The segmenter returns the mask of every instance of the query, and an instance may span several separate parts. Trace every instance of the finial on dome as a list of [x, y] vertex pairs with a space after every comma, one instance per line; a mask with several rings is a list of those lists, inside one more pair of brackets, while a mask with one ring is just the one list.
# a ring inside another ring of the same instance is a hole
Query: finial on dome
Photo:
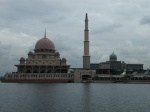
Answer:
[[44, 38], [46, 38], [46, 27], [45, 29]]

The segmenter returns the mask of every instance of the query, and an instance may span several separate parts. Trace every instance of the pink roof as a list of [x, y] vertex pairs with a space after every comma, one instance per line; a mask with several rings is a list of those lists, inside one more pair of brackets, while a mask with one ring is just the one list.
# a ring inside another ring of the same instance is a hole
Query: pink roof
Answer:
[[20, 58], [21, 61], [26, 59], [23, 57]]
[[53, 42], [49, 39], [45, 37], [37, 41], [36, 46], [35, 44], [35, 49], [48, 49], [49, 50], [50, 49], [55, 50], [55, 47]]
[[32, 55], [34, 53], [31, 51], [27, 54]]

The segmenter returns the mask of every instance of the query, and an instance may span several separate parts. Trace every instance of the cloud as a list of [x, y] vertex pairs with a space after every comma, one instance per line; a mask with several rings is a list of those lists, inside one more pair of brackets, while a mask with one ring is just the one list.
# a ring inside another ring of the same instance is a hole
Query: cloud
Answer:
[[105, 33], [114, 31], [116, 29], [121, 27], [123, 25], [119, 24], [110, 24], [112, 25], [105, 26], [98, 28], [97, 28], [91, 32], [94, 33], [96, 34], [97, 33]]
[[20, 57], [24, 56], [25, 57], [26, 57], [28, 52], [32, 47], [33, 49], [33, 43], [37, 40], [34, 36], [30, 36], [27, 34], [20, 32], [16, 32], [12, 30], [8, 29], [0, 29], [0, 40], [1, 38], [0, 43], [0, 62], [1, 62], [0, 66], [0, 70], [3, 75], [7, 70], [9, 72], [10, 70], [10, 72], [14, 70], [15, 69], [14, 64], [18, 64], [19, 62]]
[[147, 17], [143, 17], [140, 21], [141, 24], [150, 24], [150, 17], [146, 16]]
[[55, 24], [59, 22], [62, 22], [63, 19], [64, 21], [65, 17], [64, 16], [52, 17], [47, 16], [49, 17], [44, 17], [42, 21], [47, 24]]
[[50, 39], [54, 42], [56, 50], [60, 53], [60, 57], [63, 58], [64, 56], [67, 60], [67, 63], [72, 65], [70, 66], [73, 67], [79, 67], [77, 68], [81, 67], [82, 63], [83, 49], [83, 45], [80, 43], [83, 43], [82, 41], [80, 42], [78, 40], [74, 40], [74, 41], [73, 43], [72, 41], [73, 39], [68, 36], [68, 35], [57, 33], [53, 34], [54, 39], [53, 37], [53, 41], [52, 39]]

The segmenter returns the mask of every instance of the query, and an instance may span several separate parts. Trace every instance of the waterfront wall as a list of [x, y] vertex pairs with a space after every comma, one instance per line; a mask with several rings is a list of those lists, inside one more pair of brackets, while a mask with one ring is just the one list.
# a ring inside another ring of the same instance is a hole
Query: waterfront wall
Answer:
[[61, 80], [59, 79], [63, 80], [65, 79], [69, 80], [73, 80], [74, 78], [74, 74], [72, 73], [7, 73], [4, 78], [6, 79], [4, 80], [18, 80], [33, 79], [52, 79]]

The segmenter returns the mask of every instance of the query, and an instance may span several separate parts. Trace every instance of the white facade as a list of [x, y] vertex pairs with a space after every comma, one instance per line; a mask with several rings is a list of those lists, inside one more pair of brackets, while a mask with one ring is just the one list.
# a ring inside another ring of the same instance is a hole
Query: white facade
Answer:
[[93, 77], [95, 77], [96, 73], [96, 71], [94, 70], [88, 70], [80, 69], [76, 69], [74, 75], [74, 82], [78, 83], [83, 82], [92, 82], [93, 81]]

